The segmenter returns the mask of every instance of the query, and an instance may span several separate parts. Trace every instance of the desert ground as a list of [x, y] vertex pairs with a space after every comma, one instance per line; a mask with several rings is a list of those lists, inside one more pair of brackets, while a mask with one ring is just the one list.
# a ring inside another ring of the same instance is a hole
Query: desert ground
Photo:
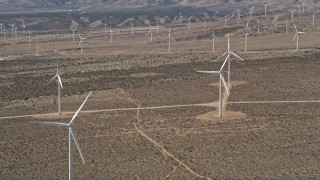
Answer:
[[[252, 32], [248, 39], [248, 52], [244, 53], [244, 38], [241, 30], [247, 25], [244, 19], [238, 26], [235, 20], [230, 20], [226, 29], [223, 21], [208, 22], [206, 29], [202, 23], [192, 23], [189, 33], [186, 24], [160, 26], [159, 35], [153, 30], [153, 43], [148, 35], [149, 27], [135, 27], [133, 37], [130, 29], [114, 29], [113, 40], [111, 44], [109, 31], [106, 35], [103, 29], [81, 30], [81, 36], [87, 38], [83, 42], [83, 54], [80, 54], [79, 39], [73, 44], [70, 31], [38, 32], [38, 55], [36, 55], [36, 42], [34, 34], [30, 46], [27, 35], [16, 38], [9, 33], [6, 41], [0, 40], [0, 50], [2, 57], [0, 64], [0, 163], [0, 179], [66, 179], [68, 175], [68, 132], [67, 128], [38, 125], [31, 121], [46, 121], [69, 122], [73, 114], [77, 110], [89, 91], [93, 92], [75, 123], [77, 133], [86, 164], [82, 164], [78, 153], [74, 147], [74, 179], [308, 179], [319, 179], [320, 145], [319, 137], [320, 119], [319, 115], [320, 97], [319, 63], [320, 33], [319, 29], [320, 21], [314, 26], [310, 26], [311, 13], [297, 16], [295, 22], [298, 28], [306, 33], [300, 36], [300, 50], [295, 52], [296, 42], [292, 42], [295, 32], [293, 23], [289, 23], [289, 32], [285, 34], [285, 19], [280, 19], [277, 28], [272, 24], [273, 16], [255, 17], [249, 22]], [[238, 60], [232, 56], [231, 68], [230, 97], [224, 96], [226, 115], [218, 118], [218, 107], [219, 81], [218, 76], [197, 73], [196, 70], [219, 70], [226, 57], [216, 60], [220, 55], [227, 51], [227, 34], [230, 34], [231, 50], [246, 61]], [[47, 83], [55, 75], [57, 62], [59, 63], [63, 85], [62, 94], [62, 115], [57, 115], [57, 82]], [[172, 29], [171, 52], [168, 54], [168, 28]], [[212, 52], [212, 33], [215, 29], [215, 52]], [[260, 33], [257, 33], [257, 17], [261, 24]]]

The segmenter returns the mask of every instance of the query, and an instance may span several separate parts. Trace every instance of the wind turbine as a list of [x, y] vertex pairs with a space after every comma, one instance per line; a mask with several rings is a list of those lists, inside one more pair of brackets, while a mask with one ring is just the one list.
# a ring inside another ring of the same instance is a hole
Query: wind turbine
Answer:
[[29, 45], [31, 44], [31, 34], [33, 34], [29, 31], [26, 33], [28, 33]]
[[240, 14], [241, 10], [239, 9], [236, 10], [238, 16], [237, 17], [237, 25], [239, 25], [239, 23], [241, 15]]
[[2, 35], [3, 25], [5, 24], [1, 23], [0, 24], [0, 32]]
[[17, 29], [17, 27], [15, 27], [15, 41], [18, 42]]
[[178, 19], [178, 22], [181, 23], [183, 22], [183, 18], [185, 18], [181, 15], [181, 11], [180, 14], [180, 15]]
[[257, 21], [257, 33], [260, 33], [260, 23], [259, 19], [255, 20]]
[[318, 12], [317, 10], [314, 14], [313, 12], [313, 21], [312, 25], [315, 26], [315, 14], [319, 13], [320, 11], [319, 9]]
[[212, 50], [214, 53], [215, 49], [215, 39], [216, 37], [213, 29], [213, 34], [211, 36], [213, 41], [212, 44], [213, 49]]
[[188, 26], [187, 24], [188, 30], [189, 33], [190, 29], [191, 19], [194, 17], [191, 16], [188, 20]]
[[3, 35], [4, 38], [4, 42], [6, 39], [6, 32], [8, 32], [5, 27], [5, 25], [3, 25], [3, 27], [2, 31], [4, 36]]
[[23, 19], [23, 26], [22, 24], [23, 32], [23, 36], [25, 36], [25, 30], [27, 27], [25, 25], [25, 21]]
[[227, 18], [227, 14], [224, 19], [224, 23], [225, 21], [224, 26], [226, 29], [227, 27], [227, 20], [230, 20], [228, 19]]
[[228, 51], [223, 54], [216, 59], [217, 60], [226, 55], [227, 55], [226, 58], [228, 61], [228, 83], [230, 83], [231, 75], [231, 55], [232, 55], [243, 61], [244, 61], [243, 59], [233, 52], [232, 51], [230, 45], [230, 39], [229, 34], [227, 35], [228, 39]]
[[153, 35], [152, 30], [156, 30], [156, 28], [153, 28], [149, 22], [149, 31], [148, 35], [150, 35], [151, 41], [152, 43], [153, 39]]
[[75, 43], [75, 32], [77, 29], [78, 28], [74, 28], [70, 27], [70, 28], [72, 31], [73, 43]]
[[14, 29], [15, 23], [11, 24], [8, 25], [11, 26], [12, 34], [13, 36], [14, 32]]
[[274, 21], [273, 20], [274, 27], [277, 27], [277, 23], [278, 19], [281, 15], [276, 15]]
[[250, 19], [250, 21], [253, 13], [253, 11], [254, 7], [250, 7], [252, 8], [249, 8]]
[[205, 16], [204, 21], [204, 28], [208, 27], [207, 26], [207, 18]]
[[107, 34], [107, 23], [105, 18], [104, 29], [105, 34]]
[[299, 14], [301, 13], [301, 6], [299, 4], [297, 5]]
[[158, 35], [159, 33], [159, 22], [157, 22], [156, 31]]
[[251, 33], [250, 29], [248, 25], [249, 25], [249, 21], [248, 19], [247, 25], [245, 29], [245, 31], [243, 31], [245, 38], [245, 52], [247, 52], [247, 41], [248, 35], [252, 34]]
[[80, 49], [81, 47], [81, 54], [83, 54], [83, 44], [82, 46], [83, 40], [87, 39], [85, 38], [83, 38], [79, 33], [78, 35], [80, 39], [79, 44]]
[[86, 102], [91, 94], [91, 90], [82, 104], [80, 107], [73, 116], [70, 122], [69, 123], [51, 122], [32, 122], [30, 123], [42, 124], [40, 125], [58, 126], [68, 128], [69, 140], [69, 180], [71, 180], [74, 178], [73, 173], [73, 145], [72, 140], [75, 143], [82, 161], [84, 165], [85, 163], [85, 162], [81, 149], [80, 144], [77, 137], [74, 126], [75, 120], [77, 116], [80, 112]]
[[293, 42], [296, 38], [297, 46], [296, 50], [298, 51], [299, 49], [299, 34], [302, 34], [306, 32], [298, 31], [296, 26], [294, 23], [294, 25], [296, 32], [296, 33], [292, 41]]
[[131, 34], [133, 37], [134, 33], [133, 28], [133, 24], [131, 20]]
[[168, 39], [169, 41], [169, 54], [171, 51], [171, 39], [175, 41], [177, 41], [172, 37], [171, 32], [171, 28], [169, 28], [169, 33], [167, 37], [166, 36], [165, 40]]
[[113, 36], [114, 32], [112, 31], [111, 26], [109, 30], [110, 34], [110, 43], [114, 42], [113, 41]]
[[228, 35], [228, 51], [219, 57], [216, 59], [218, 59], [226, 55], [228, 55], [227, 56], [224, 62], [219, 71], [198, 71], [196, 72], [204, 73], [215, 74], [219, 74], [220, 78], [219, 89], [219, 115], [220, 117], [224, 115], [223, 110], [223, 106], [222, 89], [222, 84], [223, 84], [226, 90], [228, 97], [229, 95], [229, 90], [226, 82], [224, 78], [222, 73], [223, 73], [224, 66], [225, 66], [228, 61], [228, 84], [230, 83], [230, 79], [231, 75], [230, 71], [231, 65], [231, 61], [230, 56], [233, 55], [240, 59], [244, 61], [243, 59], [231, 51], [230, 45], [230, 41], [229, 34]]
[[265, 17], [267, 14], [267, 7], [270, 5], [268, 4], [264, 4], [265, 12]]
[[60, 75], [59, 65], [57, 62], [57, 68], [56, 75], [48, 82], [50, 83], [55, 79], [57, 79], [58, 91], [58, 114], [61, 115], [61, 88], [63, 88], [62, 81]]
[[296, 10], [297, 9], [293, 9], [288, 11], [292, 12], [291, 13], [291, 22], [295, 21], [294, 20], [294, 13]]

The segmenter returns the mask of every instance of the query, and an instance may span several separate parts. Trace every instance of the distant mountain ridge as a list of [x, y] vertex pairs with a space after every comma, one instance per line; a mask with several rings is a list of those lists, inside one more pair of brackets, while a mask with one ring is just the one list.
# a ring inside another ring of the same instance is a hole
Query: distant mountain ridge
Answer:
[[[141, 8], [164, 7], [171, 7], [175, 6], [188, 7], [206, 7], [224, 5], [231, 5], [253, 3], [258, 4], [266, 3], [267, 1], [255, 0], [0, 0], [0, 11], [6, 12], [11, 11], [22, 11], [45, 10], [105, 10]], [[268, 1], [273, 3], [285, 3], [283, 4], [293, 3], [297, 4], [303, 1], [301, 0], [280, 0], [276, 1]], [[303, 3], [309, 3], [316, 4], [320, 0], [304, 0]]]

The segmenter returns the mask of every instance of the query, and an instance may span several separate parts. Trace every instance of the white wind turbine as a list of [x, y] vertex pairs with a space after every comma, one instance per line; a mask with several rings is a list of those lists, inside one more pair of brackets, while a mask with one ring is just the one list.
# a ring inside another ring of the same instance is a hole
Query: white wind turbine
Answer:
[[8, 25], [12, 27], [11, 28], [12, 32], [11, 32], [13, 36], [14, 34], [14, 29], [15, 23], [11, 24]]
[[267, 7], [270, 5], [268, 4], [264, 4], [265, 12], [265, 17], [267, 14]]
[[150, 35], [150, 39], [152, 43], [153, 39], [153, 32], [152, 31], [157, 29], [155, 28], [153, 28], [149, 22], [149, 30], [148, 35]]
[[72, 142], [73, 140], [77, 148], [83, 164], [85, 164], [85, 161], [83, 156], [78, 138], [76, 134], [74, 126], [75, 120], [77, 116], [80, 112], [86, 102], [91, 94], [91, 90], [82, 104], [80, 107], [73, 116], [70, 122], [69, 123], [51, 122], [32, 122], [30, 123], [42, 124], [40, 125], [58, 126], [68, 128], [69, 140], [69, 180], [71, 180], [74, 178], [73, 171], [73, 142]]
[[240, 12], [241, 14], [241, 10], [240, 9], [236, 9], [237, 15], [238, 15], [237, 18], [237, 25], [239, 25], [239, 23], [241, 15]]
[[28, 32], [29, 45], [31, 44], [31, 36], [32, 32], [28, 31], [27, 34]]
[[204, 21], [204, 28], [208, 27], [207, 26], [207, 18], [205, 16]]
[[[222, 82], [226, 90], [228, 96], [229, 96], [229, 92], [228, 88], [227, 83], [229, 84], [230, 83], [231, 73], [231, 55], [233, 55], [241, 60], [245, 61], [243, 59], [231, 51], [230, 45], [230, 41], [229, 34], [228, 35], [228, 51], [219, 57], [216, 59], [218, 59], [226, 55], [228, 55], [227, 56], [221, 68], [220, 67], [220, 71], [198, 71], [196, 72], [204, 73], [215, 74], [219, 74], [220, 78], [219, 89], [219, 115], [220, 117], [224, 115], [223, 110], [223, 106], [222, 89]], [[222, 73], [223, 73], [223, 69], [227, 62], [228, 62], [228, 82], [226, 83]]]
[[293, 9], [288, 11], [292, 12], [291, 13], [291, 22], [295, 21], [294, 20], [294, 13], [296, 10], [297, 9]]
[[255, 20], [257, 21], [257, 33], [260, 33], [260, 23], [259, 19]]
[[302, 10], [303, 15], [305, 12], [305, 4], [303, 2], [302, 5], [301, 5], [303, 9]]
[[189, 33], [190, 29], [191, 19], [194, 17], [191, 16], [188, 20], [188, 26], [187, 24], [188, 31]]
[[70, 27], [70, 28], [72, 31], [73, 43], [75, 43], [75, 32], [77, 29], [78, 28], [74, 28]]
[[3, 25], [5, 24], [1, 23], [0, 24], [0, 32], [2, 35]]
[[57, 79], [58, 91], [58, 98], [57, 96], [58, 104], [58, 114], [61, 115], [61, 88], [63, 88], [62, 81], [60, 75], [59, 65], [57, 62], [57, 70], [55, 76], [48, 82], [50, 83], [55, 79]]
[[230, 45], [230, 38], [229, 34], [227, 35], [228, 41], [228, 51], [223, 54], [216, 59], [217, 60], [226, 55], [227, 55], [226, 59], [228, 60], [228, 79], [227, 83], [230, 83], [231, 75], [231, 55], [232, 55], [243, 61], [244, 61], [243, 59], [233, 52], [232, 51]]
[[112, 31], [111, 26], [109, 30], [110, 34], [110, 43], [113, 43], [113, 36], [114, 32]]
[[230, 20], [228, 19], [227, 18], [227, 14], [224, 18], [224, 27], [227, 28], [227, 20]]
[[156, 31], [158, 35], [159, 33], [159, 22], [157, 22]]
[[3, 25], [3, 29], [2, 29], [4, 41], [6, 40], [6, 32], [8, 32], [5, 27], [5, 25]]
[[219, 71], [196, 71], [200, 73], [215, 74], [219, 74], [219, 115], [221, 118], [224, 114], [223, 109], [223, 105], [222, 88], [222, 84], [223, 84], [226, 90], [228, 97], [229, 95], [229, 90], [227, 85], [223, 76], [223, 69], [225, 65], [228, 60], [226, 59], [223, 64]]
[[298, 51], [299, 49], [299, 34], [302, 34], [306, 32], [298, 31], [296, 26], [294, 23], [294, 25], [296, 32], [296, 33], [292, 41], [293, 42], [296, 38], [297, 46], [296, 50]]
[[131, 20], [131, 34], [133, 37], [134, 33], [133, 26], [133, 22]]
[[178, 22], [181, 23], [183, 22], [183, 18], [185, 18], [181, 15], [181, 11], [180, 14], [180, 15], [178, 19]]
[[243, 31], [245, 38], [245, 52], [247, 52], [247, 43], [248, 35], [252, 34], [251, 33], [251, 31], [249, 27], [249, 21], [248, 19], [247, 25], [245, 29], [245, 31]]
[[15, 27], [15, 41], [18, 42], [18, 40], [17, 31], [18, 27]]
[[299, 5], [297, 5], [299, 14], [301, 13], [301, 5], [297, 4]]
[[313, 12], [313, 21], [312, 25], [315, 26], [315, 14], [319, 13], [320, 11], [319, 9], [318, 12], [317, 10], [314, 14]]
[[23, 32], [23, 36], [25, 36], [25, 31], [27, 27], [25, 25], [25, 21], [23, 19], [23, 26], [22, 24]]
[[250, 21], [251, 20], [253, 12], [254, 7], [253, 7], [249, 8], [250, 19], [249, 17]]
[[215, 49], [215, 39], [216, 37], [213, 29], [213, 34], [211, 36], [213, 41], [212, 44], [212, 50], [214, 53]]
[[169, 44], [169, 48], [168, 51], [170, 54], [171, 50], [171, 39], [175, 41], [177, 41], [172, 37], [171, 32], [171, 28], [169, 28], [169, 33], [167, 37], [166, 36], [165, 41], [167, 38], [169, 42], [168, 46]]
[[273, 20], [274, 27], [277, 27], [278, 18], [282, 15], [276, 15], [274, 21]]
[[81, 54], [83, 54], [83, 46], [82, 43], [83, 45], [83, 40], [87, 39], [85, 38], [83, 38], [79, 33], [78, 35], [80, 40], [79, 41], [79, 46], [81, 50]]

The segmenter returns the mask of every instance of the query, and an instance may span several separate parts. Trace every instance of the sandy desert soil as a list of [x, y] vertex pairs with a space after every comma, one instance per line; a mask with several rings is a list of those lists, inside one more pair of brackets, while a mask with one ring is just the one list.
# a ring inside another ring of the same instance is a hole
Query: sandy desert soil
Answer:
[[[298, 52], [293, 52], [294, 44], [288, 43], [292, 38], [281, 33], [252, 36], [252, 49], [247, 53], [243, 53], [239, 45], [243, 40], [240, 35], [233, 35], [232, 46], [245, 61], [232, 61], [231, 91], [227, 106], [227, 118], [212, 116], [212, 120], [200, 120], [198, 117], [209, 112], [217, 113], [217, 108], [209, 106], [191, 106], [154, 109], [141, 109], [139, 119], [136, 115], [136, 110], [87, 113], [80, 114], [76, 123], [76, 129], [86, 162], [82, 164], [77, 152], [74, 153], [75, 179], [256, 179], [293, 179], [320, 178], [319, 167], [319, 103], [310, 101], [320, 100], [319, 59], [318, 45], [316, 40], [319, 30], [310, 31], [305, 37], [306, 41], [301, 40], [302, 50]], [[47, 84], [55, 72], [56, 60], [60, 63], [64, 88], [62, 106], [64, 112], [75, 111], [79, 106], [89, 91], [94, 91], [83, 110], [91, 110], [122, 108], [133, 108], [138, 106], [128, 100], [128, 95], [141, 102], [142, 107], [210, 103], [218, 101], [218, 77], [196, 73], [196, 70], [218, 70], [224, 60], [214, 61], [225, 49], [226, 38], [219, 39], [217, 43], [218, 52], [210, 52], [210, 40], [197, 40], [194, 36], [191, 41], [179, 40], [181, 45], [169, 54], [157, 49], [161, 46], [156, 43], [139, 45], [139, 41], [127, 50], [121, 44], [105, 46], [99, 42], [85, 49], [86, 53], [82, 56], [75, 54], [79, 49], [71, 48], [70, 38], [60, 41], [45, 41], [40, 56], [11, 54], [0, 62], [1, 79], [0, 88], [0, 117], [56, 112], [56, 83]], [[71, 114], [60, 116], [49, 114], [45, 116], [37, 116], [18, 118], [0, 119], [0, 179], [65, 179], [68, 174], [68, 133], [66, 129], [55, 127], [48, 127], [30, 123], [30, 121], [48, 121], [69, 122]], [[7, 53], [19, 50], [28, 44], [19, 43], [15, 45], [1, 46], [8, 49]], [[266, 101], [307, 101], [295, 102], [262, 103]], [[183, 38], [184, 32], [177, 28], [177, 37]], [[58, 51], [68, 55], [62, 55], [50, 50], [53, 45]], [[112, 47], [104, 53], [100, 50], [107, 47]]]

